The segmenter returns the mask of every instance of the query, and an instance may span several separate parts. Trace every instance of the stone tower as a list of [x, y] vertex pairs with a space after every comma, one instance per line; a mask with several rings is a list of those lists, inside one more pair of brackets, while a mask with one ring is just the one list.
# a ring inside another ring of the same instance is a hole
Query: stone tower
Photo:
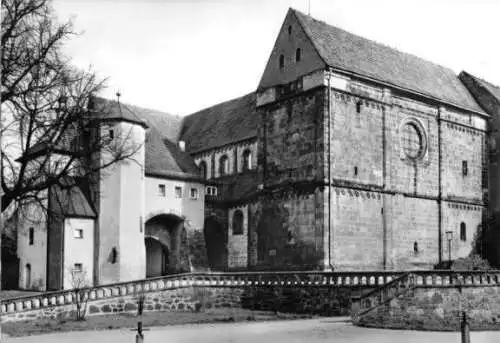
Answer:
[[115, 149], [132, 156], [101, 171], [99, 179], [99, 207], [98, 228], [96, 232], [96, 247], [98, 251], [96, 258], [97, 269], [96, 280], [98, 284], [112, 283], [140, 279], [145, 277], [145, 249], [143, 224], [145, 207], [144, 193], [145, 189], [144, 167], [145, 163], [145, 137], [147, 126], [144, 122], [134, 115], [132, 111], [118, 101], [113, 103], [103, 111], [103, 121], [100, 127], [101, 138], [110, 140], [101, 153], [100, 161], [105, 164]]

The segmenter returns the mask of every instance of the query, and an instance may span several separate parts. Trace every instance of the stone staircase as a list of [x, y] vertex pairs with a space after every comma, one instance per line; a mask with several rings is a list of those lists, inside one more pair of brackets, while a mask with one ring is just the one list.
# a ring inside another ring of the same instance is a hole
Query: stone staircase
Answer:
[[412, 291], [416, 285], [416, 276], [411, 273], [404, 273], [390, 282], [364, 294], [352, 298], [352, 304], [351, 308], [352, 314], [352, 319], [353, 323], [357, 323], [362, 316], [379, 307], [389, 302], [395, 298]]

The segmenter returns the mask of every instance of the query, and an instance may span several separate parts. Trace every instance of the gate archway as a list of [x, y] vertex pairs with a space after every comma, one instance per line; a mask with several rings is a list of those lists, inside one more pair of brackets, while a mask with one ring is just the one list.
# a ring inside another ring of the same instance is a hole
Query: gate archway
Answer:
[[146, 277], [153, 277], [171, 274], [177, 272], [180, 263], [181, 235], [184, 220], [177, 215], [169, 214], [160, 214], [149, 219], [145, 224], [146, 269]]
[[227, 261], [227, 236], [226, 232], [221, 224], [216, 217], [212, 216], [206, 219], [204, 225], [204, 235], [207, 253], [208, 262], [210, 269], [215, 270], [224, 270], [227, 265], [226, 259]]

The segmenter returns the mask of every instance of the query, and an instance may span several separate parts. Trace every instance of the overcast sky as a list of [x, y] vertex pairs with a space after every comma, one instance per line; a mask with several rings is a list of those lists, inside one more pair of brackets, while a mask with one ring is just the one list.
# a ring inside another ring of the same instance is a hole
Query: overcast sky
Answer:
[[[175, 114], [185, 115], [220, 102], [246, 94], [256, 89], [276, 37], [289, 7], [308, 13], [308, 0], [108, 0], [54, 0], [55, 9], [61, 20], [74, 16], [76, 29], [85, 33], [67, 43], [67, 53], [79, 67], [91, 66], [103, 77], [109, 77], [109, 87], [103, 95], [112, 98], [118, 88], [122, 92], [122, 101]], [[463, 69], [500, 86], [500, 45], [498, 41], [500, 1], [486, 0], [310, 0], [310, 13], [314, 17], [341, 28], [451, 68], [458, 73]]]

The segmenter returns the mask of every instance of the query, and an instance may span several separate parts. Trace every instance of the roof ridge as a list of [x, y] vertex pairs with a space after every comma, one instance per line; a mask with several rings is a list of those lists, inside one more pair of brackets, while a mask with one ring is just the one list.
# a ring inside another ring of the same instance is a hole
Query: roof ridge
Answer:
[[190, 117], [197, 114], [212, 108], [233, 102], [247, 97], [251, 95], [255, 95], [256, 93], [256, 91], [252, 91], [244, 95], [237, 97], [218, 103], [214, 104], [214, 105], [203, 108], [197, 111], [187, 115], [182, 118], [185, 118]]
[[500, 86], [497, 85], [490, 82], [485, 79], [472, 74], [464, 70], [462, 70], [461, 73], [465, 74], [471, 77], [481, 81], [485, 83], [490, 86], [491, 86], [499, 90], [500, 92]]
[[[456, 75], [456, 73], [450, 68], [441, 64], [421, 57], [415, 54], [404, 51], [400, 49], [381, 42], [373, 39], [368, 38], [339, 27], [331, 24], [325, 21], [315, 18], [300, 11], [292, 8], [289, 8], [296, 14], [298, 14], [297, 17], [305, 17], [309, 19], [322, 25], [325, 25], [360, 39], [362, 40], [369, 41], [382, 47], [388, 49], [393, 50], [401, 54], [406, 55], [419, 60], [427, 62], [444, 69], [451, 71]], [[323, 59], [324, 59], [322, 55], [318, 52]], [[313, 43], [315, 47], [316, 48], [315, 42]]]

